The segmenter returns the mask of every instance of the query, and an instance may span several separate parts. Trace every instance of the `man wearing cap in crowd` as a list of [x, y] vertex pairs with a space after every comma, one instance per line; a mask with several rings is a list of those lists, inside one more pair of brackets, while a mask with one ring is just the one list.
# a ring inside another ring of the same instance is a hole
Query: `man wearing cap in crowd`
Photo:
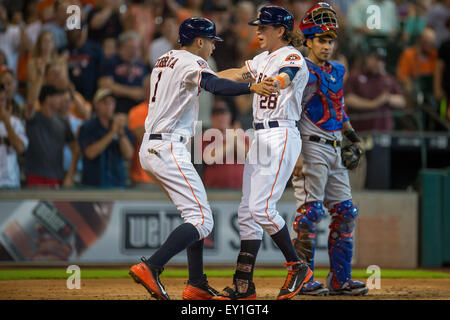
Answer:
[[106, 187], [125, 187], [127, 179], [126, 171], [124, 165], [124, 159], [129, 160], [133, 157], [133, 135], [126, 126], [126, 117], [123, 113], [114, 115], [116, 105], [116, 101], [110, 89], [98, 89], [93, 100], [96, 115], [81, 126], [78, 139], [83, 157], [83, 163], [82, 184], [87, 186]]

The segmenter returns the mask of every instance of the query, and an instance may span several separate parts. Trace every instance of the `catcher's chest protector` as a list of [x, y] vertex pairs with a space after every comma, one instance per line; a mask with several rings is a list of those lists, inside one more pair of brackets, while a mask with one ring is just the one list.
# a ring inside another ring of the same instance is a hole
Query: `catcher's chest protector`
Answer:
[[326, 66], [322, 67], [315, 64], [308, 59], [306, 61], [309, 71], [309, 78], [307, 88], [303, 97], [305, 114], [315, 125], [326, 131], [334, 131], [342, 129], [342, 123], [348, 119], [343, 108], [343, 77], [346, 69], [341, 64], [333, 62], [329, 62]]

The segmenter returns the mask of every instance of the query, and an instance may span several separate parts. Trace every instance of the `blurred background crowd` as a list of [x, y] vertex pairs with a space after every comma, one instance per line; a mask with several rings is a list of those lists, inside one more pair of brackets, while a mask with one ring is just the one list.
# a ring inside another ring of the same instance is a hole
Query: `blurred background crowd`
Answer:
[[[246, 23], [254, 18], [259, 6], [270, 3], [283, 6], [294, 14], [297, 26], [304, 14], [315, 1], [300, 0], [260, 1], [212, 0], [0, 0], [0, 188], [57, 187], [146, 187], [153, 183], [140, 167], [138, 153], [143, 134], [149, 95], [149, 76], [156, 59], [170, 49], [177, 48], [178, 25], [190, 16], [205, 16], [215, 22], [218, 34], [226, 41], [217, 44], [209, 63], [212, 69], [218, 71], [232, 67], [239, 67], [260, 52], [254, 29]], [[334, 59], [346, 65], [344, 94], [346, 107], [353, 125], [360, 134], [375, 132], [448, 132], [450, 115], [450, 0], [435, 1], [431, 0], [328, 0], [338, 14], [340, 27]], [[247, 130], [252, 127], [252, 96], [217, 97], [201, 92], [199, 119], [204, 129], [214, 128], [223, 132], [230, 128]], [[234, 164], [205, 164], [196, 166], [207, 187], [241, 189], [243, 162]], [[234, 143], [248, 148], [248, 137], [237, 135], [244, 143]]]

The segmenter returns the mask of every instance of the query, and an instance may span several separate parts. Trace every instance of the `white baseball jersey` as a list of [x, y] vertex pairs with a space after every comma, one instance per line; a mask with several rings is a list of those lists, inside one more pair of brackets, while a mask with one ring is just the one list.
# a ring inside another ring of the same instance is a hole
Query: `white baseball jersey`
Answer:
[[198, 118], [198, 112], [199, 108], [198, 97], [200, 90], [201, 72], [207, 72], [215, 74], [209, 67], [207, 63], [204, 59], [185, 50], [171, 50], [159, 58], [154, 66], [151, 76], [151, 86], [148, 115], [145, 122], [146, 132], [151, 134], [162, 133], [176, 133], [189, 138], [194, 135], [194, 128], [195, 122]]
[[255, 94], [253, 100], [253, 115], [254, 121], [273, 120], [299, 120], [302, 109], [302, 98], [303, 92], [308, 80], [309, 72], [302, 54], [292, 46], [285, 46], [271, 53], [266, 51], [245, 62], [247, 68], [256, 82], [260, 82], [268, 77], [274, 77], [279, 74], [279, 70], [283, 67], [297, 67], [299, 68], [291, 84], [286, 88], [281, 90], [279, 95], [272, 95], [269, 97], [265, 97]]
[[283, 193], [292, 172], [301, 150], [302, 144], [299, 131], [293, 124], [300, 119], [303, 92], [308, 80], [309, 74], [304, 58], [298, 50], [291, 46], [285, 46], [269, 54], [267, 51], [246, 62], [247, 68], [258, 83], [265, 78], [277, 76], [282, 67], [298, 67], [299, 69], [291, 83], [287, 88], [281, 90], [279, 95], [271, 95], [269, 99], [255, 94], [253, 101], [253, 114], [255, 122], [265, 122], [265, 120], [292, 120], [292, 126], [283, 126], [257, 130], [249, 150], [244, 167], [243, 194], [238, 213], [238, 217], [241, 240], [249, 240], [262, 239], [264, 229], [271, 235], [280, 231], [285, 225], [285, 221], [276, 209], [276, 205]]

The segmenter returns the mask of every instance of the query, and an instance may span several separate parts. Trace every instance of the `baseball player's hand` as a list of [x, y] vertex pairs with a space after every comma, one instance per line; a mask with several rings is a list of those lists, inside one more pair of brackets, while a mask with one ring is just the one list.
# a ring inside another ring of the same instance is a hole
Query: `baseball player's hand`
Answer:
[[259, 83], [253, 83], [250, 87], [250, 91], [259, 95], [267, 97], [277, 92], [277, 88], [273, 85], [273, 80], [271, 80], [267, 79]]
[[293, 170], [293, 176], [297, 176], [297, 177], [301, 175], [302, 173], [303, 164], [301, 156], [301, 154], [298, 158], [298, 159]]

